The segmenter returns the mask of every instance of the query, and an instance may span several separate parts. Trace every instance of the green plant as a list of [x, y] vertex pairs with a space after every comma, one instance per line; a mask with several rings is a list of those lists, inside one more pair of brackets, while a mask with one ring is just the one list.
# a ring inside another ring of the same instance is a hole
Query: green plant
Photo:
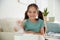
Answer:
[[45, 16], [49, 15], [47, 14], [49, 13], [47, 8], [45, 9], [44, 10], [43, 15]]

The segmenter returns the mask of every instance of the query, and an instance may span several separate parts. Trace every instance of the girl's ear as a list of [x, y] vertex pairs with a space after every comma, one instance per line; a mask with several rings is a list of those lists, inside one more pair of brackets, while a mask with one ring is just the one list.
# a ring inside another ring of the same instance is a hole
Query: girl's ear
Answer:
[[38, 15], [37, 14], [36, 19], [38, 19]]
[[38, 19], [39, 11], [37, 11], [37, 14], [36, 19]]
[[37, 11], [37, 14], [36, 19], [38, 19], [39, 11]]

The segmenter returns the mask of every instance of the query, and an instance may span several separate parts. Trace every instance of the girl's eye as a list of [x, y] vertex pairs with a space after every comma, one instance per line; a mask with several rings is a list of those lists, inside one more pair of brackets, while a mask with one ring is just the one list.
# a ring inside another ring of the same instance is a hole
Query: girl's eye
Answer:
[[30, 10], [29, 13], [32, 13]]
[[35, 13], [36, 13], [36, 11], [32, 12]]

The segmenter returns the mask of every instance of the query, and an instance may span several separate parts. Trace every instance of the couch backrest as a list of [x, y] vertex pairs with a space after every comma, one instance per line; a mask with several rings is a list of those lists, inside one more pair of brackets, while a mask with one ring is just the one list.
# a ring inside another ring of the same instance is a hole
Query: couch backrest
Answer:
[[47, 32], [53, 32], [60, 33], [60, 24], [58, 23], [49, 23], [48, 21], [47, 26]]
[[10, 18], [6, 18], [4, 19], [0, 19], [0, 25], [3, 30], [3, 32], [14, 32], [14, 27], [17, 26], [17, 20], [19, 19]]

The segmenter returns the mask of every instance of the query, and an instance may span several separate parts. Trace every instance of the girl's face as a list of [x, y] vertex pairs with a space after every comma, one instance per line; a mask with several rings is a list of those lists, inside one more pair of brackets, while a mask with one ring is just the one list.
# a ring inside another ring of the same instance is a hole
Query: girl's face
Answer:
[[36, 8], [34, 7], [30, 7], [27, 14], [30, 20], [31, 19], [36, 19], [36, 16], [38, 16], [38, 12]]

